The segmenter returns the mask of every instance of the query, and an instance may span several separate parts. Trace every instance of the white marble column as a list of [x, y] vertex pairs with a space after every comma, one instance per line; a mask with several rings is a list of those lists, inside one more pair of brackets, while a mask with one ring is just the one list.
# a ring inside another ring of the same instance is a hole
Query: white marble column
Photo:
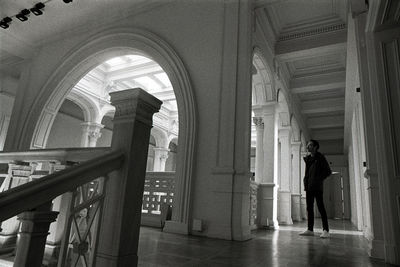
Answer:
[[263, 139], [263, 163], [262, 178], [259, 187], [259, 207], [258, 211], [259, 217], [259, 224], [262, 226], [267, 226], [271, 228], [278, 229], [279, 227], [277, 217], [277, 187], [274, 174], [275, 172], [275, 152], [277, 140], [277, 132], [275, 120], [275, 115], [276, 103], [272, 102], [265, 105], [259, 110], [255, 111], [262, 116], [264, 124]]
[[155, 154], [154, 155], [154, 169], [152, 169], [156, 172], [161, 172], [165, 171], [165, 164], [168, 157], [168, 155], [169, 149], [165, 148], [159, 148], [155, 147], [154, 150]]
[[305, 168], [306, 166], [303, 158], [307, 156], [307, 152], [303, 151], [301, 151], [300, 167], [301, 171], [301, 180], [300, 184], [301, 194], [301, 217], [303, 220], [307, 219], [307, 215], [306, 198], [306, 193], [304, 190], [304, 184], [303, 180], [305, 175]]
[[84, 147], [96, 147], [97, 140], [101, 137], [101, 129], [105, 126], [103, 125], [98, 123], [92, 122], [85, 122], [81, 124], [82, 126], [82, 133], [81, 146]]
[[291, 198], [292, 202], [292, 220], [295, 221], [301, 221], [301, 184], [300, 165], [300, 161], [301, 159], [300, 154], [300, 150], [301, 142], [297, 142], [295, 141], [291, 143], [292, 161], [292, 174], [291, 178], [292, 186], [292, 194]]
[[291, 171], [291, 157], [290, 134], [290, 127], [285, 127], [280, 129], [279, 130], [279, 138], [281, 145], [281, 154], [280, 175], [280, 179], [278, 201], [278, 220], [280, 224], [288, 225], [293, 223], [291, 216], [291, 185], [290, 181]]
[[255, 181], [256, 183], [260, 183], [263, 179], [264, 158], [263, 143], [264, 125], [262, 117], [253, 117], [253, 121], [256, 127], [256, 152], [255, 173]]

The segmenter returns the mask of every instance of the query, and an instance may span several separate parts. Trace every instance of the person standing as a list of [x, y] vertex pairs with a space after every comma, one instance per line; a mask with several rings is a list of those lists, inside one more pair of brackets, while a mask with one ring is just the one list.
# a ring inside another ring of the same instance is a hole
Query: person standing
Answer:
[[308, 229], [299, 235], [312, 236], [314, 235], [313, 229], [314, 225], [314, 199], [316, 199], [317, 206], [322, 219], [323, 229], [323, 233], [319, 236], [322, 238], [330, 238], [329, 229], [327, 215], [323, 201], [323, 183], [326, 178], [332, 173], [328, 163], [325, 157], [318, 151], [319, 147], [318, 141], [314, 140], [310, 140], [307, 144], [307, 149], [310, 154], [304, 158], [306, 166], [304, 180], [304, 189], [306, 192], [306, 200], [308, 220]]

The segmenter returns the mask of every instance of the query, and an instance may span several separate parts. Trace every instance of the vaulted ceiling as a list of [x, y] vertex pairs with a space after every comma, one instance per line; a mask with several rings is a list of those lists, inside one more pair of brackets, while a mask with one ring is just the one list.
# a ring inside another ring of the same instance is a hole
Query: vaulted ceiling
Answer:
[[347, 0], [300, 0], [296, 1], [286, 0], [258, 0], [256, 4], [257, 14], [262, 17], [262, 21], [267, 22], [272, 30], [275, 41], [274, 49], [276, 57], [282, 68], [282, 72], [288, 80], [291, 94], [299, 105], [303, 119], [306, 123], [311, 138], [321, 140], [326, 146], [330, 153], [341, 153], [343, 149], [344, 127], [345, 95], [347, 23]]

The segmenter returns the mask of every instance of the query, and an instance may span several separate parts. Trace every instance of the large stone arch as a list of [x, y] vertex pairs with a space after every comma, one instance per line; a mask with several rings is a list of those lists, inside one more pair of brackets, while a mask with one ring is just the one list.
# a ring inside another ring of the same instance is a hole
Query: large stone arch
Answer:
[[[103, 62], [113, 57], [135, 53], [151, 58], [161, 66], [168, 76], [174, 90], [178, 107], [179, 123], [179, 143], [177, 161], [174, 201], [174, 208], [171, 220], [165, 229], [173, 232], [188, 233], [190, 210], [190, 201], [196, 132], [197, 115], [193, 91], [187, 70], [179, 57], [170, 45], [153, 33], [141, 29], [125, 28], [118, 28], [100, 32], [89, 37], [68, 52], [44, 85], [34, 103], [34, 112], [31, 112], [25, 123], [22, 140], [31, 139], [31, 146], [45, 142], [46, 131], [52, 123], [59, 106], [76, 83], [92, 69]], [[37, 124], [35, 127], [29, 124]]]
[[253, 67], [255, 68], [252, 79], [253, 80], [252, 87], [252, 99], [253, 105], [258, 104], [262, 104], [267, 103], [271, 101], [276, 101], [276, 95], [274, 85], [274, 80], [272, 77], [271, 71], [262, 54], [261, 49], [255, 47], [253, 53]]

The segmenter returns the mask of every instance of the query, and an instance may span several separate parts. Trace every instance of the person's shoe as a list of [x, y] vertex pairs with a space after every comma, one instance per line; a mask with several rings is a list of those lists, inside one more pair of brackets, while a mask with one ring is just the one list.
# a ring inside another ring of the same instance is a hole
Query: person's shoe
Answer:
[[298, 235], [305, 236], [314, 236], [314, 232], [309, 230], [307, 230], [303, 232]]
[[323, 231], [323, 232], [320, 236], [320, 238], [329, 238], [330, 237], [330, 233], [328, 231], [324, 230]]

